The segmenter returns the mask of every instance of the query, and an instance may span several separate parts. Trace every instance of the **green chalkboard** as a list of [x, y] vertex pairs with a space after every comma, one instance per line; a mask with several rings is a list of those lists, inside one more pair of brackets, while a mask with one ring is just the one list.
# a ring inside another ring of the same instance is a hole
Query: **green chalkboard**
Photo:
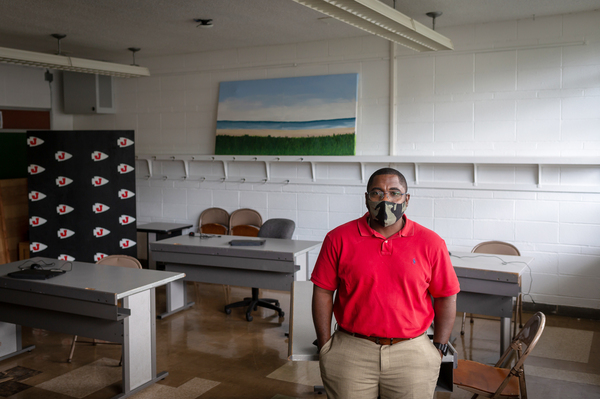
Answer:
[[27, 178], [27, 156], [26, 133], [0, 132], [0, 179]]

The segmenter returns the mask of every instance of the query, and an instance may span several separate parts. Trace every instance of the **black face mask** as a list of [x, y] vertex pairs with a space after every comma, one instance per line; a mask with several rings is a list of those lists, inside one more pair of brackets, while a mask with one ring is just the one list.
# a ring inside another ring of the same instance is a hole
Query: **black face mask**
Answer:
[[367, 205], [371, 218], [383, 227], [387, 227], [393, 225], [401, 219], [407, 207], [407, 202], [398, 203], [387, 201], [375, 201], [367, 200]]

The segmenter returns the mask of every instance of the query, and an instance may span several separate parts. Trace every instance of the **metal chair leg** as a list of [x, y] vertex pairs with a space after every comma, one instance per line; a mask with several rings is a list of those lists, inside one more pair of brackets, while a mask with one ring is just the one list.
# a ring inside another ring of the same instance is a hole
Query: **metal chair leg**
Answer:
[[467, 312], [463, 313], [461, 327], [461, 333], [459, 334], [464, 335], [465, 333], [465, 325], [466, 317], [466, 313]]
[[73, 356], [77, 339], [78, 338], [76, 334], [73, 338], [73, 340], [69, 356], [67, 360], [68, 363], [71, 363], [72, 361]]
[[519, 329], [523, 328], [523, 319], [522, 312], [523, 306], [522, 301], [523, 303], [522, 296], [519, 292], [518, 298], [519, 304], [518, 310], [519, 320]]
[[519, 303], [518, 296], [515, 301], [515, 305], [511, 316], [511, 320], [512, 322], [514, 318], [513, 330], [512, 328], [511, 342], [513, 340], [517, 333], [518, 315], [518, 311]]
[[[515, 300], [515, 304], [513, 310], [513, 314], [511, 317], [514, 317], [513, 331], [512, 332], [511, 341], [516, 336], [517, 332], [517, 323], [519, 326], [519, 330], [523, 327], [522, 322], [522, 296], [520, 293]], [[512, 318], [511, 319], [512, 322]]]

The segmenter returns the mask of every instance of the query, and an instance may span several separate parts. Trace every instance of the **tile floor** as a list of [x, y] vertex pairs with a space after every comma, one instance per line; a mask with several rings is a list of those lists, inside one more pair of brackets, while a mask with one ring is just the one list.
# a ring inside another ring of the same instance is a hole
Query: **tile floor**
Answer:
[[[276, 399], [322, 397], [313, 393], [313, 386], [320, 383], [318, 364], [314, 362], [287, 362], [287, 336], [289, 316], [280, 321], [273, 311], [264, 309], [257, 312], [252, 323], [246, 322], [243, 309], [233, 309], [232, 315], [225, 315], [222, 309], [225, 302], [222, 286], [198, 283], [199, 291], [189, 284], [189, 296], [197, 301], [195, 307], [157, 322], [157, 355], [158, 371], [169, 371], [169, 377], [136, 395], [135, 399], [160, 398], [257, 398]], [[72, 364], [66, 362], [72, 337], [43, 330], [23, 328], [23, 345], [37, 345], [34, 351], [0, 362], [0, 397], [10, 398], [87, 399], [111, 398], [119, 393], [121, 373], [119, 366], [120, 345], [78, 343]], [[600, 398], [600, 321], [548, 315], [546, 329], [538, 345], [528, 360], [526, 370], [529, 399]], [[461, 357], [492, 364], [499, 358], [499, 320], [476, 318], [473, 324], [467, 323], [466, 334], [460, 337], [460, 313], [454, 327], [455, 346]], [[470, 393], [455, 388], [454, 393], [436, 393], [436, 399], [471, 398]], [[267, 291], [265, 296], [277, 297], [288, 314], [289, 294]], [[236, 301], [249, 294], [250, 288], [232, 287], [231, 300]], [[157, 312], [164, 310], [164, 289], [157, 289]], [[13, 379], [1, 382], [12, 375]]]

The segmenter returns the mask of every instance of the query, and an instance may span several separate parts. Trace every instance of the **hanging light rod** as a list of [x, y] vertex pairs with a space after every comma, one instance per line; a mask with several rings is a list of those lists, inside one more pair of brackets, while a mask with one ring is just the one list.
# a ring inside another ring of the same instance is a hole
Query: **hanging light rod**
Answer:
[[56, 34], [51, 34], [51, 36], [58, 40], [57, 41], [58, 49], [56, 54], [58, 55], [62, 55], [61, 48], [61, 40], [65, 38], [66, 36], [65, 34], [61, 34], [55, 33]]
[[444, 13], [440, 12], [436, 11], [437, 12], [428, 12], [425, 14], [431, 18], [432, 18], [432, 30], [436, 31], [435, 30], [435, 23], [436, 19]]
[[361, 29], [419, 52], [427, 51], [454, 50], [451, 40], [392, 8], [378, 0], [293, 0], [296, 2]]
[[133, 66], [71, 57], [60, 55], [54, 55], [0, 47], [0, 63], [4, 63], [34, 67], [62, 70], [85, 73], [104, 75], [127, 78], [136, 77], [146, 77], [151, 75], [149, 71], [146, 67]]

